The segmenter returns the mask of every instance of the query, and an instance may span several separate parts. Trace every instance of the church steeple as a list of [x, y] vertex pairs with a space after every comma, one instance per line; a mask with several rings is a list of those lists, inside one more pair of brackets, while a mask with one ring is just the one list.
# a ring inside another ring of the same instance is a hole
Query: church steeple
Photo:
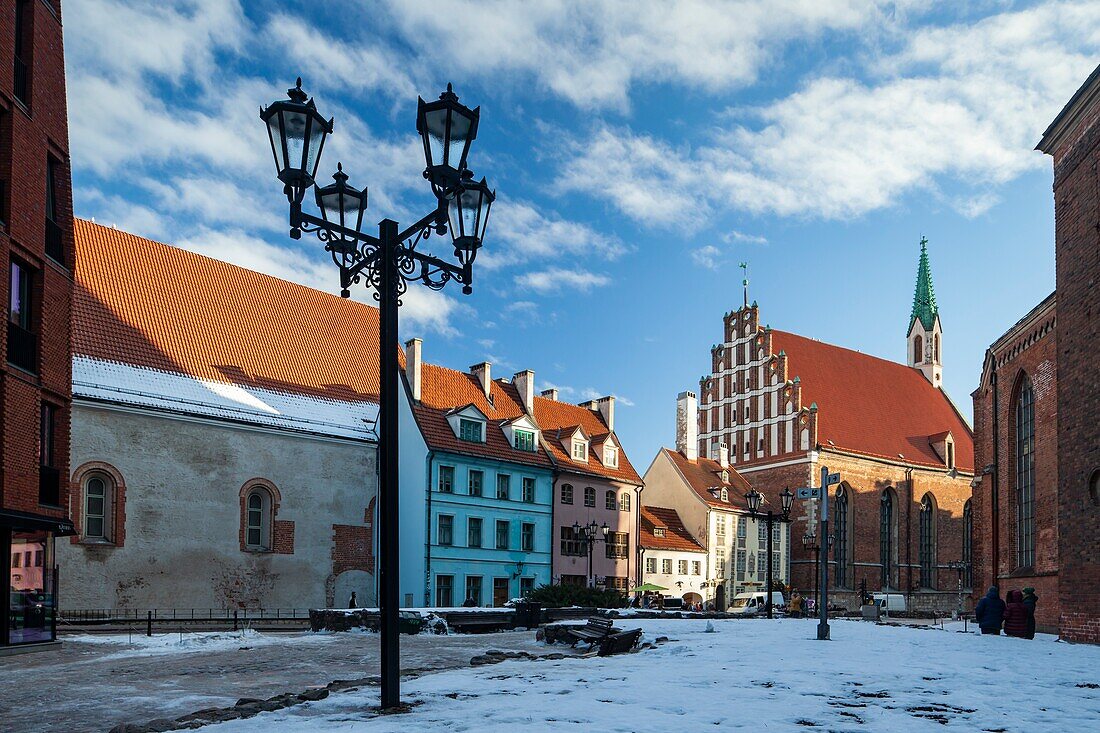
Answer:
[[935, 296], [927, 250], [927, 239], [922, 236], [916, 285], [907, 338], [908, 364], [920, 370], [935, 387], [942, 387], [941, 337], [942, 333]]

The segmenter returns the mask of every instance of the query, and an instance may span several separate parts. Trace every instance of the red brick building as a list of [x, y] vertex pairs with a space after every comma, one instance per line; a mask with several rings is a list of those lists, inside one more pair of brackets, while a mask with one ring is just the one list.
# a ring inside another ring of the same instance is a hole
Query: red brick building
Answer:
[[975, 458], [979, 470], [972, 501], [974, 600], [995, 583], [1004, 590], [1034, 587], [1040, 599], [1036, 612], [1037, 627], [1042, 631], [1055, 631], [1058, 625], [1058, 484], [1057, 327], [1056, 298], [1052, 293], [987, 349], [980, 385], [972, 395], [974, 402]]
[[[722, 343], [711, 347], [712, 372], [701, 380], [697, 443], [700, 458], [717, 459], [723, 446], [728, 447], [730, 464], [776, 507], [781, 489], [818, 485], [822, 466], [841, 474], [842, 482], [833, 492], [830, 519], [834, 540], [830, 554], [830, 583], [835, 601], [855, 607], [861, 583], [870, 591], [888, 589], [906, 593], [915, 609], [956, 609], [966, 574], [953, 566], [967, 561], [966, 514], [974, 465], [971, 429], [941, 388], [941, 329], [926, 250], [923, 241], [916, 290], [906, 337], [907, 363], [896, 363], [764, 326], [755, 302], [724, 315]], [[817, 526], [817, 501], [796, 502], [792, 532], [792, 586], [803, 591], [814, 587], [814, 559], [801, 543], [802, 535]]]
[[0, 256], [7, 271], [3, 286], [9, 309], [0, 362], [0, 390], [2, 446], [0, 453], [0, 553], [8, 569], [0, 583], [0, 646], [53, 642], [57, 575], [54, 557], [54, 537], [72, 530], [67, 518], [70, 394], [70, 308], [73, 278], [72, 212], [62, 30], [59, 1], [17, 0], [0, 12]]
[[1097, 171], [1100, 166], [1100, 67], [1096, 69], [1047, 129], [1037, 148], [1053, 157], [1056, 255], [1058, 414], [1058, 524], [1060, 624], [1062, 638], [1077, 641], [1100, 642], [1100, 418], [1100, 383], [1096, 359], [1100, 340], [1100, 199]]

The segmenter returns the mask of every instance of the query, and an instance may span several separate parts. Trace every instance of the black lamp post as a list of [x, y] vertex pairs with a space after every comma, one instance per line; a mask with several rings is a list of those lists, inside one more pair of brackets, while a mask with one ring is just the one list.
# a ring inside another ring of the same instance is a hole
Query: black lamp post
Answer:
[[766, 587], [766, 612], [769, 619], [773, 619], [772, 588], [773, 581], [772, 572], [773, 545], [772, 540], [772, 528], [775, 523], [789, 523], [791, 507], [793, 503], [794, 494], [786, 487], [780, 494], [782, 512], [778, 515], [770, 509], [764, 514], [759, 513], [763, 496], [753, 488], [745, 496], [751, 516], [766, 523], [767, 532]]
[[588, 584], [590, 588], [594, 586], [592, 571], [593, 547], [597, 541], [606, 541], [609, 531], [609, 527], [605, 521], [602, 525], [598, 525], [593, 519], [589, 524], [582, 526], [575, 522], [573, 526], [574, 537], [580, 536], [585, 544], [588, 561]]
[[819, 553], [820, 547], [817, 542], [817, 535], [811, 532], [806, 532], [802, 538], [802, 542], [805, 549], [809, 552], [813, 553], [814, 561], [814, 573], [813, 596], [815, 605], [815, 609], [819, 601], [818, 596], [818, 583]]
[[[465, 295], [472, 292], [472, 264], [484, 240], [486, 224], [495, 195], [483, 179], [477, 182], [467, 167], [467, 155], [478, 128], [479, 108], [472, 110], [459, 103], [450, 85], [436, 102], [418, 101], [417, 130], [422, 137], [426, 166], [424, 172], [437, 201], [432, 210], [403, 231], [393, 219], [379, 221], [377, 237], [362, 231], [363, 214], [367, 206], [367, 192], [348, 185], [348, 177], [338, 163], [333, 184], [316, 189], [315, 195], [320, 217], [301, 211], [305, 193], [313, 186], [325, 139], [333, 130], [333, 120], [325, 121], [301, 87], [300, 77], [288, 97], [260, 110], [260, 118], [266, 123], [277, 170], [289, 203], [290, 237], [300, 239], [303, 231], [315, 233], [340, 270], [341, 297], [349, 297], [353, 282], [374, 288], [380, 311], [379, 518], [379, 595], [381, 643], [381, 708], [391, 710], [400, 704], [399, 612], [398, 337], [398, 310], [409, 281], [418, 281], [437, 291], [453, 280], [462, 284]], [[449, 229], [456, 262], [449, 262], [417, 250], [417, 245], [435, 235], [442, 237]]]

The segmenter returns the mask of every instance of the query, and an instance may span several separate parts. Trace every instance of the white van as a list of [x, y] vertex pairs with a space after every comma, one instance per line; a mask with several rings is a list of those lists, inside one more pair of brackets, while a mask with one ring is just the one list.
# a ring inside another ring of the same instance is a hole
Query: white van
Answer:
[[907, 610], [906, 603], [906, 598], [904, 594], [896, 593], [872, 593], [873, 604], [877, 606], [882, 610], [888, 613], [895, 612], [904, 612]]
[[[727, 610], [730, 613], [744, 615], [762, 614], [766, 612], [767, 593], [762, 592], [749, 592], [736, 594]], [[785, 601], [782, 592], [772, 591], [772, 598], [773, 612], [781, 607], [785, 606]]]

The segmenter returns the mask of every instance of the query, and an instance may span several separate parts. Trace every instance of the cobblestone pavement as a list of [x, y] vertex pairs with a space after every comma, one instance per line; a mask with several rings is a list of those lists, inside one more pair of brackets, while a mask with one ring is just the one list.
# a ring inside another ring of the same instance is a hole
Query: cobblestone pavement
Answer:
[[[62, 649], [0, 658], [0, 733], [32, 733], [58, 731], [69, 733], [105, 733], [120, 722], [143, 723], [156, 718], [173, 718], [204, 708], [232, 705], [241, 697], [267, 698], [285, 692], [301, 692], [337, 679], [354, 679], [378, 674], [379, 636], [365, 633], [319, 634], [298, 632], [277, 634], [267, 633], [207, 649], [151, 649], [128, 645], [124, 634], [116, 644], [64, 639]], [[493, 634], [401, 637], [402, 671], [434, 671], [467, 665], [472, 657], [489, 650], [543, 652], [546, 648], [534, 640], [534, 632], [514, 631]]]

